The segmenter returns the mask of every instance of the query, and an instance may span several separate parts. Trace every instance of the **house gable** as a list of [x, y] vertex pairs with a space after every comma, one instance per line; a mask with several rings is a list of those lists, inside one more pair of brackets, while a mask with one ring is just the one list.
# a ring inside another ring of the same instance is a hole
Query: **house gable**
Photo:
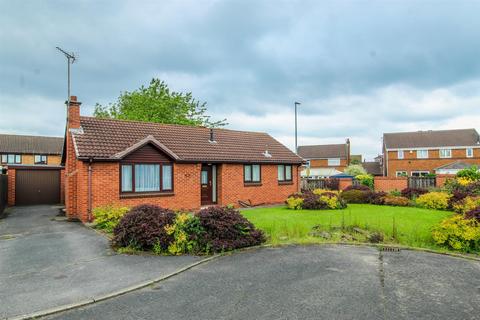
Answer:
[[170, 162], [173, 160], [166, 154], [154, 145], [150, 143], [148, 143], [131, 152], [121, 159], [122, 162], [132, 162], [147, 163]]

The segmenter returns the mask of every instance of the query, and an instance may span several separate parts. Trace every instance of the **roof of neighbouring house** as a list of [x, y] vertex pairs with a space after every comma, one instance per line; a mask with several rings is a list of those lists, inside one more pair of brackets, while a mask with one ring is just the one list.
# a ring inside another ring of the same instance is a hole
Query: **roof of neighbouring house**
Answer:
[[92, 158], [98, 160], [117, 160], [147, 143], [153, 144], [177, 161], [184, 162], [233, 162], [282, 163], [302, 163], [302, 159], [282, 144], [266, 133], [241, 131], [217, 128], [213, 129], [215, 142], [210, 141], [210, 129], [205, 127], [199, 127], [124, 120], [102, 119], [90, 117], [80, 117], [81, 130], [73, 130], [73, 136], [77, 157], [84, 159]]
[[362, 163], [363, 168], [364, 168], [369, 174], [379, 176], [377, 175], [382, 175], [382, 167], [380, 162], [376, 161], [366, 161]]
[[335, 158], [347, 158], [347, 148], [348, 150], [347, 144], [329, 144], [327, 145], [318, 145], [298, 146], [298, 155], [305, 159], [314, 159]]
[[48, 154], [53, 155], [58, 154], [59, 156], [62, 152], [64, 138], [58, 137], [34, 136], [20, 135], [4, 134], [0, 134], [0, 153], [8, 153], [31, 154]]
[[435, 130], [411, 132], [389, 133], [384, 133], [383, 138], [384, 143], [387, 149], [412, 148], [419, 148], [426, 147], [424, 148], [467, 146], [480, 146], [480, 137], [478, 133], [475, 129], [458, 129], [456, 130]]
[[468, 168], [472, 166], [472, 164], [467, 163], [460, 161], [454, 161], [456, 162], [449, 163], [445, 165], [435, 168], [435, 170], [443, 169], [444, 170], [459, 170]]

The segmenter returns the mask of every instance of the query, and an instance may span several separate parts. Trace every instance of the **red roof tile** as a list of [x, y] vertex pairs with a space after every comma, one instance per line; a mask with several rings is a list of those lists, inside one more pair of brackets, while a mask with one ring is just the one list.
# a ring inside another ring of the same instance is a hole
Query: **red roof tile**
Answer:
[[[247, 162], [270, 163], [301, 163], [302, 159], [296, 155], [289, 149], [266, 133], [239, 131], [214, 128], [214, 139], [216, 143], [209, 142], [210, 134], [210, 128], [174, 125], [145, 122], [91, 118], [93, 117], [81, 117], [80, 120], [83, 133], [73, 133], [78, 157], [108, 160], [118, 159], [118, 155], [143, 140], [154, 139], [178, 157], [178, 161], [191, 162]], [[267, 149], [271, 157], [263, 156]]]

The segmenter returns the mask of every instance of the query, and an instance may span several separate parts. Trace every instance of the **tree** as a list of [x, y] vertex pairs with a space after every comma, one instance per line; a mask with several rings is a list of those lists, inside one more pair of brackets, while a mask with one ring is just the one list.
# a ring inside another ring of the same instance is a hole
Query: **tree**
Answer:
[[357, 164], [352, 164], [348, 166], [347, 166], [343, 173], [353, 176], [364, 175], [368, 173], [366, 171], [361, 165]]
[[116, 102], [104, 106], [98, 103], [95, 105], [94, 116], [100, 118], [109, 118], [173, 124], [214, 127], [223, 126], [227, 124], [225, 119], [218, 121], [210, 122], [210, 116], [206, 115], [207, 109], [205, 102], [201, 103], [193, 98], [191, 92], [185, 93], [171, 91], [165, 82], [155, 78], [153, 78], [148, 87], [142, 86], [138, 89], [131, 92], [127, 91], [121, 93]]

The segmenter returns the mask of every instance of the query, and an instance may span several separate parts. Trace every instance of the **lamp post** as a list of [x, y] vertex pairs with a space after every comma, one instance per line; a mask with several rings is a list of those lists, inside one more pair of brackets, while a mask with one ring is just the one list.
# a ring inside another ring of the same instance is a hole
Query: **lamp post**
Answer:
[[298, 102], [296, 102], [294, 103], [295, 107], [295, 153], [299, 152], [298, 151], [297, 138], [297, 109], [298, 105], [302, 104]]

